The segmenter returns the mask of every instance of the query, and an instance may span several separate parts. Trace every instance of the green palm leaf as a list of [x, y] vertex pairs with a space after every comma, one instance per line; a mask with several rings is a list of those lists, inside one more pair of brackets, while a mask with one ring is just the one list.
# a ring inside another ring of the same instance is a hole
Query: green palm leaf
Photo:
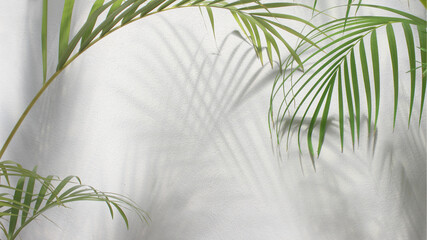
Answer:
[[416, 70], [415, 64], [416, 60], [415, 53], [415, 46], [413, 34], [411, 27], [408, 23], [402, 23], [402, 25], [405, 35], [408, 51], [408, 55], [410, 67], [411, 81], [410, 107], [409, 112], [408, 125], [409, 125], [412, 114], [413, 106], [415, 98], [415, 91], [416, 77], [416, 73], [415, 68]]
[[74, 0], [65, 0], [64, 5], [62, 16], [60, 31], [59, 38], [59, 58], [61, 57], [64, 52], [67, 48], [69, 39], [71, 22], [72, 15], [74, 4]]
[[213, 33], [214, 37], [215, 38], [216, 38], [215, 33], [215, 26], [214, 17], [211, 7], [207, 6], [206, 5], [206, 9], [210, 20]]
[[21, 211], [21, 205], [16, 203], [20, 203], [22, 197], [24, 184], [25, 182], [25, 177], [20, 177], [15, 188], [15, 190], [13, 198], [13, 204], [10, 212], [11, 212], [9, 224], [8, 238], [12, 238], [13, 235], [15, 231], [17, 224], [20, 209]]
[[360, 96], [359, 92], [358, 75], [356, 67], [356, 61], [353, 49], [353, 47], [350, 51], [350, 61], [351, 75], [353, 91], [355, 111], [357, 138], [357, 139], [359, 143], [360, 133], [360, 122], [361, 118], [360, 109]]
[[343, 95], [342, 76], [341, 72], [342, 72], [341, 68], [339, 68], [338, 73], [338, 95], [339, 113], [339, 122], [340, 134], [341, 152], [343, 152], [344, 140], [344, 112]]
[[372, 66], [374, 79], [375, 93], [375, 116], [374, 129], [376, 129], [378, 119], [380, 102], [380, 72], [379, 55], [377, 37], [376, 30], [373, 30], [371, 34], [370, 43], [371, 48]]
[[394, 93], [394, 110], [393, 129], [395, 126], [397, 111], [398, 102], [399, 86], [399, 80], [398, 59], [398, 55], [395, 36], [393, 28], [391, 24], [387, 24], [386, 28], [389, 46], [391, 58], [392, 67], [393, 73]]
[[[351, 86], [350, 81], [348, 63], [347, 65], [347, 60], [345, 57], [344, 62], [344, 71], [343, 71], [345, 82], [346, 93], [347, 99], [347, 103], [349, 116], [349, 120], [351, 133], [353, 147], [354, 149], [355, 135], [355, 123], [354, 118], [355, 120], [354, 113], [354, 106], [352, 96]], [[344, 112], [341, 112], [342, 115], [344, 115]]]
[[85, 32], [83, 33], [82, 38], [82, 42], [86, 41], [94, 27], [96, 22], [97, 16], [94, 17], [94, 20], [90, 21], [91, 16], [94, 15], [95, 11], [99, 9], [99, 8], [103, 6], [104, 2], [104, 0], [96, 0], [92, 7], [88, 17], [87, 23], [88, 21], [89, 23]]
[[332, 75], [330, 82], [330, 85], [326, 102], [325, 104], [323, 113], [321, 121], [320, 128], [319, 143], [317, 152], [319, 156], [323, 144], [326, 131], [328, 116], [331, 103], [332, 95], [334, 87], [334, 85], [333, 87], [336, 77], [337, 74], [335, 70], [333, 77]]
[[[28, 177], [27, 189], [26, 189], [24, 202], [23, 203], [25, 206], [22, 213], [21, 221], [21, 225], [24, 224], [27, 218], [30, 206], [32, 202], [32, 198], [35, 184], [36, 180], [35, 177]], [[36, 169], [35, 167], [33, 171], [35, 175], [36, 173]]]
[[417, 27], [421, 53], [421, 59], [422, 79], [422, 86], [421, 103], [421, 107], [420, 114], [419, 123], [421, 123], [421, 118], [423, 110], [425, 99], [427, 84], [427, 39], [426, 41], [427, 36], [426, 32], [426, 28], [420, 25], [417, 26]]
[[[368, 120], [370, 124], [372, 121], [372, 101], [370, 83], [369, 69], [367, 64], [367, 60], [363, 38], [362, 38], [359, 44], [359, 50], [360, 61], [362, 68], [363, 77], [365, 89], [365, 93], [367, 102]], [[371, 125], [369, 124], [368, 127], [368, 133], [370, 133], [371, 129]]]

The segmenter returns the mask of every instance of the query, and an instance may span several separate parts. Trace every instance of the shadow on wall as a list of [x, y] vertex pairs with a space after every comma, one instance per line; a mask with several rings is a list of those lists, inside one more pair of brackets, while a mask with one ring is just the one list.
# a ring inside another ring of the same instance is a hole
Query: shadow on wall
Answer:
[[[103, 222], [111, 222], [105, 210], [91, 207], [74, 208], [75, 212], [66, 211], [62, 216], [55, 211], [50, 217], [62, 227], [57, 234], [63, 239], [76, 237], [76, 227], [83, 236], [97, 236], [93, 239], [116, 239], [121, 238], [138, 239], [143, 235], [150, 239], [200, 239], [199, 235], [214, 234], [219, 228], [212, 225], [223, 219], [239, 219], [252, 227], [258, 212], [249, 210], [254, 195], [267, 191], [258, 178], [260, 174], [267, 175], [271, 169], [260, 169], [263, 165], [252, 166], [269, 151], [269, 143], [262, 141], [259, 147], [256, 139], [268, 139], [266, 120], [267, 97], [263, 103], [258, 102], [260, 94], [268, 96], [269, 88], [265, 88], [274, 78], [275, 72], [266, 67], [261, 68], [251, 48], [232, 34], [226, 36], [216, 54], [208, 54], [198, 38], [185, 28], [177, 30], [167, 21], [160, 18], [162, 28], [147, 27], [157, 40], [149, 43], [143, 47], [154, 50], [159, 43], [167, 54], [152, 54], [153, 58], [142, 68], [143, 74], [133, 65], [119, 70], [128, 73], [121, 79], [103, 79], [96, 90], [86, 81], [79, 81], [79, 75], [85, 77], [84, 67], [77, 65], [62, 76], [45, 98], [49, 107], [49, 114], [43, 115], [46, 103], [38, 107], [22, 129], [22, 134], [41, 125], [49, 129], [40, 140], [43, 149], [30, 149], [19, 156], [45, 157], [40, 167], [49, 166], [48, 172], [78, 174], [87, 183], [103, 189], [128, 193], [150, 213], [152, 221], [148, 229], [138, 228], [136, 218], [130, 231], [126, 232], [121, 222], [113, 227], [104, 227]], [[98, 91], [109, 91], [113, 89], [115, 100], [125, 105], [109, 105], [109, 112], [117, 111], [116, 107], [136, 111], [129, 115], [112, 118], [104, 115], [102, 106], [96, 108]], [[83, 131], [91, 131], [90, 125], [92, 121], [107, 127], [92, 136], [84, 135]], [[46, 235], [46, 230], [29, 228], [24, 236], [36, 238]], [[32, 133], [29, 137], [21, 136], [16, 146], [27, 140], [34, 142]], [[102, 136], [116, 136], [118, 141], [126, 140], [118, 144], [113, 140], [104, 144], [108, 140]], [[176, 40], [172, 46], [163, 36], [170, 34]], [[248, 220], [240, 219], [243, 212], [252, 212]], [[107, 156], [110, 150], [117, 152], [118, 158]], [[95, 215], [81, 218], [81, 214], [89, 211]], [[155, 69], [164, 62], [169, 63], [165, 69]], [[87, 111], [94, 111], [97, 118], [91, 119]], [[35, 116], [40, 117], [42, 121], [31, 122]], [[124, 84], [122, 80], [128, 77], [131, 84]], [[233, 230], [224, 225], [229, 234], [233, 234]], [[111, 145], [122, 148], [111, 150]], [[51, 223], [46, 222], [46, 228], [51, 228]], [[54, 232], [48, 236], [57, 239]], [[76, 215], [79, 221], [70, 220]], [[255, 109], [247, 108], [254, 103]], [[94, 83], [98, 79], [88, 78]], [[151, 70], [159, 74], [153, 76]], [[119, 135], [116, 130], [125, 132]], [[254, 132], [263, 134], [253, 136]], [[85, 117], [91, 120], [79, 120]], [[97, 225], [91, 229], [95, 221]], [[91, 62], [90, 58], [83, 61]], [[148, 100], [141, 93], [147, 95]]]
[[[164, 36], [157, 43], [164, 47], [168, 54], [159, 54], [152, 62], [153, 66], [158, 62], [172, 61], [179, 66], [172, 71], [168, 67], [164, 71], [170, 76], [177, 76], [173, 81], [173, 89], [162, 103], [167, 107], [166, 114], [158, 117], [160, 121], [157, 129], [149, 131], [150, 137], [157, 138], [156, 144], [148, 143], [148, 150], [141, 153], [141, 143], [147, 135], [145, 128], [135, 137], [134, 148], [127, 152], [134, 152], [124, 162], [133, 162], [141, 156], [146, 156], [145, 162], [146, 166], [144, 190], [140, 202], [148, 204], [146, 208], [153, 220], [148, 228], [134, 234], [134, 238], [143, 236], [148, 239], [202, 239], [209, 236], [217, 236], [219, 231], [228, 236], [232, 236], [235, 229], [229, 229], [228, 222], [238, 218], [241, 225], [251, 225], [255, 215], [245, 220], [241, 212], [251, 212], [247, 203], [252, 201], [253, 195], [262, 196], [267, 190], [259, 178], [260, 172], [268, 172], [260, 162], [255, 169], [254, 162], [272, 158], [262, 153], [268, 151], [269, 143], [255, 144], [257, 138], [266, 139], [268, 128], [261, 119], [266, 119], [267, 99], [254, 109], [248, 108], [249, 100], [258, 101], [260, 93], [267, 96], [269, 88], [265, 88], [274, 78], [275, 72], [261, 67], [250, 47], [237, 38], [234, 33], [227, 35], [219, 45], [218, 53], [210, 54], [198, 43], [195, 36], [185, 28], [177, 30], [166, 20], [162, 19], [162, 28], [150, 29], [158, 35], [163, 36], [170, 32], [176, 40], [172, 46]], [[128, 168], [134, 176], [138, 175], [137, 169], [127, 164], [122, 169]], [[170, 84], [170, 79], [160, 77], [162, 84]], [[254, 135], [254, 130], [265, 133], [260, 136]], [[263, 116], [251, 116], [258, 113], [261, 108]], [[200, 46], [195, 53], [194, 46]], [[186, 59], [192, 59], [188, 65]], [[133, 97], [126, 95], [122, 97]]]
[[[26, 9], [24, 25], [23, 29], [18, 28], [19, 33], [16, 35], [22, 35], [27, 38], [20, 47], [24, 49], [23, 54], [20, 59], [21, 65], [16, 66], [19, 70], [20, 75], [11, 76], [11, 81], [21, 81], [20, 88], [10, 97], [17, 99], [16, 109], [19, 109], [18, 114], [22, 112], [43, 84], [42, 76], [41, 43], [39, 30], [41, 25], [41, 13], [38, 11], [34, 11], [34, 9], [41, 9], [41, 1], [29, 1], [19, 6]], [[43, 144], [34, 144], [34, 142], [41, 143], [40, 140], [46, 138], [47, 126], [43, 121], [44, 117], [55, 118], [49, 110], [53, 104], [48, 101], [40, 101], [38, 105], [41, 105], [42, 110], [41, 118], [32, 114], [33, 120], [43, 125], [35, 127], [27, 124], [26, 134], [32, 136], [32, 138], [21, 137], [21, 147], [31, 151], [41, 151], [45, 150]], [[52, 18], [56, 18], [60, 19], [60, 11], [62, 8], [62, 1], [54, 1], [49, 5], [50, 9], [49, 13]], [[51, 21], [49, 25], [49, 41], [53, 43], [52, 37], [58, 35], [59, 29], [59, 21]], [[22, 158], [21, 149], [15, 151], [11, 148], [5, 153], [9, 159], [14, 159], [20, 163], [26, 158]], [[4, 122], [11, 122], [10, 128], [4, 133], [8, 134], [17, 120], [18, 115], [14, 115], [16, 119], [11, 116], [7, 118]], [[28, 162], [31, 167], [38, 164], [34, 158]], [[2, 144], [6, 139], [7, 135], [2, 138]], [[51, 55], [56, 57], [55, 52]], [[13, 146], [15, 141], [11, 141]], [[50, 66], [52, 69], [54, 66]]]
[[[50, 173], [60, 171], [81, 176], [83, 181], [99, 188], [129, 195], [149, 213], [152, 220], [148, 226], [140, 227], [139, 222], [131, 215], [131, 229], [127, 232], [121, 222], [111, 222], [105, 207], [95, 208], [83, 206], [65, 214], [53, 215], [63, 229], [49, 235], [53, 239], [203, 239], [312, 239], [314, 235], [318, 239], [391, 239], [388, 231], [404, 221], [406, 226], [392, 230], [397, 236], [421, 237], [425, 228], [425, 197], [420, 190], [423, 182], [415, 186], [405, 163], [394, 163], [397, 156], [387, 154], [398, 145], [408, 146], [412, 140], [423, 135], [419, 131], [409, 132], [398, 142], [378, 141], [380, 146], [362, 145], [354, 150], [346, 143], [344, 154], [339, 153], [339, 132], [332, 120], [316, 173], [312, 171], [308, 157], [303, 155], [304, 177], [300, 169], [300, 156], [297, 148], [292, 147], [279, 164], [271, 150], [267, 118], [268, 100], [275, 72], [266, 66], [261, 68], [251, 48], [233, 34], [227, 35], [220, 43], [217, 51], [208, 50], [201, 39], [186, 27], [177, 27], [160, 17], [135, 26], [146, 28], [137, 33], [126, 32], [123, 37], [132, 40], [135, 45], [124, 45], [123, 41], [113, 36], [105, 41], [120, 48], [101, 54], [106, 60], [89, 55], [63, 76], [46, 98], [50, 114], [45, 115], [40, 106], [35, 114], [44, 120], [30, 125], [49, 129], [40, 141], [44, 148], [27, 150], [26, 156], [47, 159], [41, 164], [50, 165]], [[51, 222], [34, 223], [45, 230], [39, 236], [30, 229], [25, 237], [36, 239], [46, 236], [52, 227]], [[415, 145], [414, 161], [426, 156], [421, 145]], [[124, 62], [117, 60], [124, 56], [132, 59]], [[394, 211], [401, 208], [403, 217]], [[99, 54], [98, 49], [92, 49], [94, 55]], [[25, 134], [29, 126], [20, 131]]]
[[[382, 149], [395, 143], [382, 141], [380, 153], [375, 154], [378, 136], [369, 137], [367, 133], [366, 116], [361, 131], [361, 145], [354, 148], [347, 143], [343, 154], [339, 153], [339, 135], [337, 125], [332, 117], [322, 156], [319, 160], [319, 172], [302, 177], [295, 162], [300, 158], [296, 148], [290, 149], [283, 172], [277, 172], [274, 156], [270, 153], [267, 129], [259, 126], [266, 126], [265, 115], [261, 119], [254, 117], [265, 112], [268, 103], [258, 105], [253, 115], [245, 113], [252, 97], [244, 92], [264, 92], [263, 97], [268, 97], [268, 91], [250, 87], [255, 77], [249, 77], [250, 84], [244, 82], [248, 75], [243, 63], [232, 69], [233, 61], [244, 62], [251, 50], [238, 46], [232, 49], [229, 59], [222, 60], [221, 56], [193, 61], [188, 73], [184, 73], [184, 82], [177, 81], [176, 91], [188, 93], [183, 109], [176, 106], [177, 102], [171, 99], [166, 104], [169, 108], [183, 110], [185, 117], [173, 114], [169, 120], [162, 123], [169, 137], [162, 137], [162, 144], [153, 146], [146, 174], [151, 176], [150, 197], [141, 202], [151, 203], [148, 208], [153, 220], [152, 225], [138, 233], [150, 239], [198, 239], [245, 236], [251, 239], [258, 239], [270, 234], [269, 239], [288, 239], [283, 236], [298, 236], [290, 239], [309, 239], [316, 235], [320, 239], [387, 239], [397, 235], [403, 239], [422, 236], [423, 211], [411, 218], [405, 217], [405, 227], [395, 227], [403, 224], [401, 216], [389, 213], [401, 209], [405, 212], [419, 211], [424, 200], [403, 206], [396, 206], [396, 199], [388, 198], [392, 194], [402, 194], [401, 200], [414, 198], [418, 193], [402, 175], [392, 176], [406, 182], [402, 189], [385, 190], [391, 185], [380, 182], [377, 178], [382, 169], [375, 168], [384, 153]], [[182, 45], [167, 48], [177, 61], [181, 63], [182, 54], [173, 53], [175, 48], [186, 49], [188, 56], [194, 56], [180, 32], [174, 32]], [[249, 102], [232, 101], [241, 98], [235, 96], [245, 96]], [[190, 72], [193, 67], [201, 70], [193, 77]], [[220, 46], [220, 50], [227, 46], [228, 36]], [[416, 159], [421, 159], [425, 152], [419, 150]], [[407, 190], [413, 193], [408, 196], [403, 195]], [[397, 228], [390, 232], [390, 225]], [[251, 54], [251, 62], [257, 63]], [[267, 228], [275, 229], [272, 234]], [[180, 126], [172, 129], [166, 126]], [[268, 83], [267, 79], [258, 84]], [[226, 77], [229, 71], [231, 78]], [[133, 154], [138, 157], [144, 154]], [[310, 165], [304, 168], [311, 170]], [[274, 207], [268, 208], [269, 203]]]
[[[397, 126], [393, 134], [384, 134], [387, 140], [381, 139], [388, 144], [378, 156], [377, 164], [373, 166], [374, 167], [379, 187], [378, 188], [386, 199], [392, 199], [395, 201], [387, 201], [390, 208], [397, 209], [397, 211], [390, 213], [391, 217], [383, 221], [387, 224], [393, 223], [393, 219], [399, 219], [399, 224], [395, 231], [394, 235], [401, 239], [426, 239], [426, 233], [426, 164], [427, 158], [425, 133], [426, 134], [425, 116], [419, 127], [414, 120], [410, 127], [405, 124], [408, 116], [407, 112], [409, 104], [409, 97], [405, 95], [399, 103], [398, 119], [404, 123]], [[410, 92], [404, 90], [402, 94]], [[425, 109], [423, 115], [427, 115]]]
[[[68, 101], [63, 99], [73, 98], [70, 93], [55, 82], [50, 88], [45, 95], [40, 98], [34, 109], [30, 112], [29, 116], [24, 122], [8, 149], [6, 153], [7, 158], [20, 162], [24, 161], [23, 165], [31, 168], [35, 165], [43, 164], [43, 159], [50, 158], [49, 154], [52, 150], [51, 142], [59, 141], [56, 139], [50, 139], [55, 133], [53, 127], [54, 123], [53, 118], [57, 122], [68, 122], [63, 116], [70, 113], [69, 109], [59, 107]], [[22, 104], [19, 111], [23, 111], [41, 87], [43, 83], [40, 30], [42, 19], [42, 1], [37, 1], [27, 1], [26, 6], [27, 11], [25, 17], [27, 20], [25, 26], [25, 32], [27, 39], [25, 47], [27, 49], [22, 57], [24, 63], [22, 68], [23, 82], [21, 91], [17, 95], [23, 98]], [[47, 39], [48, 43], [47, 56], [47, 77], [55, 72], [58, 52], [57, 51], [59, 29], [63, 6], [63, 1], [51, 1], [49, 3]], [[84, 9], [82, 8], [82, 4], [76, 3], [73, 15], [74, 17], [83, 16]], [[41, 169], [41, 174], [52, 174], [57, 168], [53, 165]], [[56, 151], [65, 146], [59, 144], [55, 146]], [[11, 121], [15, 124], [17, 119]], [[75, 28], [74, 23], [71, 28]], [[26, 148], [26, 152], [21, 150]], [[62, 81], [59, 78], [57, 82]], [[37, 154], [37, 158], [33, 155]]]
[[[372, 230], [367, 227], [366, 212], [369, 208], [365, 206], [373, 199], [362, 199], [371, 195], [362, 188], [371, 183], [366, 181], [367, 176], [366, 167], [366, 158], [362, 156], [357, 146], [354, 151], [351, 142], [345, 142], [344, 149], [344, 154], [340, 152], [340, 140], [339, 129], [336, 117], [331, 117], [327, 124], [327, 134], [320, 157], [314, 156], [317, 171], [315, 174], [307, 147], [307, 130], [311, 121], [309, 117], [302, 122], [300, 135], [301, 153], [298, 147], [298, 131], [301, 118], [297, 118], [290, 127], [290, 118], [285, 117], [282, 126], [283, 131], [281, 139], [282, 145], [281, 149], [285, 149], [289, 146], [288, 151], [279, 149], [282, 158], [287, 164], [290, 160], [299, 161], [301, 171], [306, 176], [301, 178], [295, 176], [294, 172], [298, 166], [294, 165], [294, 169], [289, 169], [289, 166], [282, 166], [282, 171], [291, 176], [285, 176], [283, 182], [289, 189], [293, 196], [289, 198], [289, 204], [294, 207], [297, 216], [296, 220], [302, 229], [300, 239], [311, 239], [314, 235], [318, 239], [372, 239]], [[318, 140], [318, 128], [313, 133], [313, 142]], [[314, 124], [318, 127], [320, 120]], [[361, 195], [365, 191], [366, 196]], [[289, 132], [289, 142], [287, 142]]]
[[[300, 227], [305, 225], [310, 226], [306, 233], [302, 233], [302, 239], [310, 239], [313, 235], [320, 239], [425, 239], [426, 217], [425, 211], [426, 195], [425, 166], [426, 152], [424, 146], [423, 132], [414, 124], [408, 132], [407, 125], [402, 124], [396, 129], [397, 133], [390, 133], [386, 127], [383, 132], [377, 132], [373, 135], [367, 135], [367, 120], [365, 116], [361, 129], [360, 144], [356, 143], [354, 151], [349, 137], [344, 147], [344, 154], [338, 151], [340, 144], [339, 129], [332, 120], [329, 124], [322, 154], [316, 161], [318, 171], [314, 175], [310, 168], [311, 163], [308, 157], [306, 141], [306, 129], [310, 121], [303, 122], [301, 139], [303, 155], [301, 155], [296, 145], [295, 132], [291, 132], [290, 143], [291, 148], [283, 157], [284, 161], [289, 162], [285, 159], [300, 159], [306, 177], [296, 182], [289, 177], [285, 177], [283, 184], [289, 187], [288, 192], [296, 194], [291, 198], [290, 203], [296, 210]], [[288, 174], [293, 174], [287, 169], [290, 166], [284, 166], [282, 171]], [[401, 116], [398, 120], [403, 121], [405, 117]], [[350, 132], [346, 130], [345, 135], [349, 136]], [[314, 140], [318, 137], [315, 133]]]

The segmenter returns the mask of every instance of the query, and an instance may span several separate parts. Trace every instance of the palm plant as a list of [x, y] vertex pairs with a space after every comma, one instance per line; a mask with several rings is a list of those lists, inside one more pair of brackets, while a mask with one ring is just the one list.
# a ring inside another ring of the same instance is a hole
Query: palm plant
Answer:
[[[410, 105], [408, 119], [410, 125], [415, 98], [416, 85], [421, 84], [419, 124], [421, 122], [426, 93], [427, 77], [426, 52], [426, 21], [420, 18], [405, 12], [383, 6], [362, 4], [360, 0], [358, 4], [336, 7], [347, 8], [345, 17], [332, 20], [322, 24], [316, 29], [309, 32], [305, 37], [317, 45], [311, 44], [302, 40], [296, 49], [304, 65], [313, 62], [303, 73], [299, 74], [298, 69], [294, 69], [295, 60], [289, 57], [282, 65], [283, 74], [276, 77], [271, 96], [269, 118], [271, 124], [274, 128], [276, 138], [278, 145], [285, 134], [288, 146], [293, 124], [296, 121], [298, 144], [301, 153], [300, 137], [303, 125], [308, 119], [307, 136], [308, 150], [312, 160], [313, 167], [315, 167], [314, 155], [319, 156], [325, 138], [330, 108], [335, 107], [339, 115], [338, 123], [340, 135], [341, 152], [344, 146], [345, 118], [347, 112], [351, 138], [354, 149], [355, 137], [359, 141], [361, 117], [364, 113], [361, 104], [362, 95], [366, 96], [366, 114], [368, 118], [368, 133], [374, 132], [377, 126], [380, 107], [380, 86], [382, 81], [380, 77], [380, 69], [388, 66], [380, 63], [379, 38], [377, 32], [385, 28], [387, 36], [381, 37], [387, 39], [390, 55], [394, 94], [394, 106], [393, 127], [395, 126], [399, 94], [399, 69], [398, 50], [395, 29], [402, 27], [406, 41], [407, 55], [399, 61], [409, 61], [410, 69], [404, 69], [410, 73], [411, 88], [410, 93]], [[383, 11], [384, 16], [349, 16], [350, 7], [360, 7]], [[318, 117], [320, 120], [316, 154], [313, 145], [313, 133], [317, 126]], [[338, 92], [336, 95], [338, 104], [334, 106], [331, 104], [334, 90]], [[273, 103], [279, 97], [278, 105]], [[418, 47], [415, 40], [418, 35]], [[421, 60], [417, 65], [417, 57]], [[363, 87], [358, 83], [363, 81]], [[303, 116], [298, 118], [300, 112]], [[415, 51], [420, 51], [418, 56]]]
[[[310, 21], [290, 14], [284, 14], [276, 10], [286, 8], [303, 8], [312, 12], [314, 16], [324, 16], [328, 13], [316, 10], [317, 0], [312, 6], [291, 2], [276, 2], [262, 3], [257, 0], [238, 0], [231, 2], [219, 0], [114, 0], [106, 2], [102, 0], [94, 1], [87, 19], [74, 36], [70, 36], [74, 0], [65, 0], [59, 34], [57, 70], [50, 75], [47, 70], [47, 46], [48, 0], [43, 0], [42, 29], [41, 33], [42, 43], [43, 80], [42, 86], [25, 110], [14, 127], [0, 151], [1, 160], [9, 144], [25, 118], [44, 92], [71, 63], [88, 49], [108, 35], [136, 21], [158, 13], [181, 8], [203, 8], [207, 12], [214, 35], [215, 25], [213, 9], [228, 11], [233, 17], [262, 63], [265, 54], [270, 64], [274, 66], [276, 54], [281, 70], [274, 83], [270, 100], [269, 116], [271, 133], [274, 133], [277, 144], [281, 144], [285, 132], [289, 141], [292, 125], [302, 111], [303, 115], [298, 121], [298, 146], [300, 146], [301, 131], [306, 119], [309, 119], [307, 137], [309, 152], [315, 168], [313, 140], [313, 133], [317, 126], [318, 115], [323, 107], [323, 112], [320, 120], [317, 153], [319, 156], [325, 137], [334, 88], [338, 89], [338, 106], [341, 149], [344, 143], [345, 116], [347, 111], [349, 117], [349, 124], [353, 146], [360, 133], [361, 110], [359, 82], [363, 81], [367, 105], [368, 123], [375, 122], [369, 131], [375, 131], [379, 114], [380, 92], [380, 68], [377, 30], [385, 28], [391, 58], [394, 88], [394, 119], [396, 119], [399, 89], [397, 44], [394, 29], [400, 24], [404, 32], [407, 45], [411, 76], [411, 88], [409, 116], [410, 122], [415, 96], [418, 67], [421, 75], [420, 123], [425, 99], [426, 82], [426, 21], [410, 14], [394, 9], [381, 6], [362, 4], [361, 0], [354, 6], [350, 0], [344, 7], [345, 17], [325, 22], [317, 26]], [[22, 168], [19, 164], [9, 161], [0, 162], [1, 176], [8, 183], [0, 186], [5, 192], [0, 195], [1, 220], [8, 219], [8, 223], [2, 221], [0, 226], [8, 239], [15, 239], [23, 228], [34, 219], [52, 207], [75, 201], [101, 201], [106, 203], [112, 217], [114, 207], [129, 226], [123, 207], [133, 209], [143, 221], [146, 215], [129, 199], [118, 194], [101, 192], [89, 186], [82, 185], [78, 178], [71, 176], [61, 180], [52, 176], [42, 177], [33, 171]], [[385, 12], [385, 16], [351, 16], [350, 11], [355, 8], [366, 8], [379, 9]], [[292, 35], [300, 40], [297, 47], [293, 49], [284, 34]], [[299, 23], [305, 25], [306, 32], [293, 28], [291, 23]], [[289, 56], [282, 61], [282, 46], [289, 52]], [[366, 50], [365, 42], [369, 36], [370, 52]], [[16, 187], [12, 186], [10, 178], [17, 178]], [[417, 66], [417, 55], [418, 50], [422, 66]], [[357, 70], [356, 64], [361, 64], [361, 72]], [[418, 36], [419, 40], [418, 48], [415, 40]], [[284, 19], [291, 24], [283, 24]], [[369, 56], [372, 64], [368, 64]], [[374, 78], [369, 75], [371, 70]]]
[[[98, 201], [105, 202], [109, 210], [112, 218], [114, 215], [113, 209], [116, 209], [124, 221], [127, 227], [129, 227], [128, 220], [123, 208], [129, 209], [136, 213], [141, 220], [147, 221], [145, 212], [140, 209], [132, 200], [124, 196], [118, 194], [99, 191], [90, 186], [83, 185], [78, 177], [74, 176], [69, 176], [61, 180], [57, 177], [51, 175], [44, 178], [37, 173], [35, 168], [31, 171], [24, 168], [22, 166], [11, 161], [2, 161], [0, 165], [2, 180], [7, 182], [7, 184], [1, 184], [0, 186], [5, 192], [0, 194], [0, 208], [4, 209], [0, 213], [0, 228], [8, 239], [16, 239], [23, 228], [33, 221], [37, 217], [44, 214], [48, 210], [54, 207], [63, 206], [68, 203], [80, 201]], [[11, 179], [17, 179], [15, 188], [11, 184]], [[7, 191], [12, 192], [10, 195]]]

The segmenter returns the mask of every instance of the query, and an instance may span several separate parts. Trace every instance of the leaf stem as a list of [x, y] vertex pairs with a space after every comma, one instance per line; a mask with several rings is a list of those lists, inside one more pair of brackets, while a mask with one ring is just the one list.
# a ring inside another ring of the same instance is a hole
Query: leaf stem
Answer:
[[50, 79], [45, 83], [35, 96], [22, 114], [12, 130], [2, 148], [0, 151], [0, 159], [1, 159], [8, 146], [12, 139], [15, 134], [25, 118], [28, 114], [29, 112], [37, 101], [47, 88], [53, 81], [62, 71], [65, 68], [63, 68], [58, 71], [54, 73]]

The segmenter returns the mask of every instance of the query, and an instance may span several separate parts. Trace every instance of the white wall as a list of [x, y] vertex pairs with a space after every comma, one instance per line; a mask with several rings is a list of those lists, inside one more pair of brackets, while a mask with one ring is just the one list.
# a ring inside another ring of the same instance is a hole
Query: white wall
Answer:
[[[34, 107], [11, 144], [4, 158], [19, 162], [30, 168], [38, 164], [41, 174], [78, 175], [85, 183], [105, 191], [113, 191], [130, 196], [151, 216], [150, 225], [141, 224], [132, 213], [129, 232], [118, 216], [112, 221], [105, 205], [92, 203], [71, 204], [69, 209], [56, 209], [47, 215], [57, 226], [45, 219], [34, 222], [22, 234], [22, 239], [219, 239], [425, 239], [426, 233], [426, 111], [420, 128], [416, 123], [407, 128], [407, 98], [401, 98], [396, 130], [392, 131], [391, 85], [383, 84], [382, 115], [376, 142], [369, 140], [363, 125], [360, 145], [353, 152], [348, 142], [341, 154], [335, 128], [330, 131], [314, 173], [307, 155], [302, 157], [303, 172], [301, 168], [297, 148], [293, 147], [279, 161], [272, 151], [267, 119], [270, 92], [275, 73], [268, 65], [261, 67], [250, 47], [231, 32], [236, 29], [231, 16], [224, 12], [216, 12], [216, 41], [214, 41], [208, 21], [203, 22], [198, 9], [167, 12], [147, 18], [120, 30], [101, 41], [72, 63]], [[40, 21], [41, 0], [4, 1], [0, 10], [0, 143], [4, 141], [25, 107], [41, 86]], [[58, 28], [62, 3], [50, 0], [49, 51], [49, 73], [55, 69]], [[411, 1], [409, 10], [406, 1], [390, 1], [390, 6], [421, 15], [425, 12], [418, 1]], [[90, 6], [84, 1], [76, 1], [74, 30], [84, 21]]]

